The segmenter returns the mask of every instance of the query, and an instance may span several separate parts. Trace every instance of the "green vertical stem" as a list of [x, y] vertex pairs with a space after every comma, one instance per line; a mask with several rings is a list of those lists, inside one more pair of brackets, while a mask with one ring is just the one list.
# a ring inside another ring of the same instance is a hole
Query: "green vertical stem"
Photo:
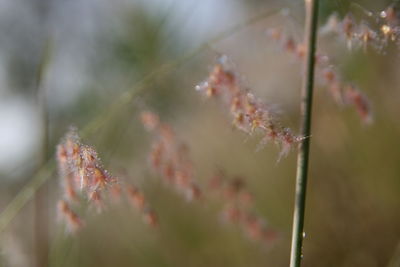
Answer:
[[[34, 204], [34, 235], [36, 263], [36, 267], [46, 267], [48, 262], [48, 246], [49, 242], [48, 205], [48, 186], [44, 186], [36, 192]], [[50, 40], [47, 40], [44, 47], [42, 56], [39, 64], [36, 80], [37, 100], [40, 111], [42, 136], [40, 142], [41, 144], [39, 152], [38, 170], [39, 170], [46, 165], [49, 155], [49, 121], [48, 114], [47, 95], [46, 88], [43, 84], [44, 76], [50, 56], [51, 48]]]
[[305, 0], [306, 12], [305, 40], [306, 44], [306, 57], [303, 84], [301, 94], [301, 133], [304, 138], [299, 145], [297, 164], [296, 185], [295, 199], [293, 221], [291, 254], [290, 263], [290, 267], [300, 267], [302, 257], [302, 249], [304, 222], [306, 194], [308, 170], [309, 153], [311, 129], [312, 97], [313, 95], [314, 79], [315, 55], [316, 47], [317, 23], [318, 19], [318, 0]]

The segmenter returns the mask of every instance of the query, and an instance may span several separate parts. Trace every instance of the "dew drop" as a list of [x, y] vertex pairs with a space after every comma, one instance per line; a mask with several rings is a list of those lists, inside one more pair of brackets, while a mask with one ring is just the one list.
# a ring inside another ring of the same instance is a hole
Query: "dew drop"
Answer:
[[302, 234], [303, 239], [304, 238], [306, 237], [306, 233], [304, 231]]
[[201, 91], [205, 90], [205, 87], [206, 89], [209, 85], [207, 81], [204, 82], [203, 82], [200, 84], [195, 86], [195, 90], [197, 91]]
[[387, 16], [387, 15], [386, 11], [382, 11], [380, 14], [381, 19], [382, 18], [386, 18]]

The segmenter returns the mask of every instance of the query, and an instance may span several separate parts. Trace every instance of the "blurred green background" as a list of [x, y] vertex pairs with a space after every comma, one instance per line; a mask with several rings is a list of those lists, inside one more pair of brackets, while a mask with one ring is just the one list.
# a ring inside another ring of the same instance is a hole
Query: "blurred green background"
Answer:
[[[48, 218], [43, 217], [43, 232], [48, 230], [49, 266], [288, 266], [293, 205], [296, 156], [294, 150], [277, 164], [279, 150], [271, 144], [256, 152], [259, 140], [232, 129], [229, 117], [217, 103], [204, 100], [194, 89], [195, 85], [205, 79], [218, 53], [228, 54], [249, 87], [266, 102], [280, 110], [283, 123], [297, 130], [301, 65], [266, 36], [265, 31], [271, 27], [280, 27], [297, 38], [301, 38], [304, 18], [303, 1], [211, 0], [200, 1], [166, 0], [65, 1], [59, 0], [0, 0], [0, 167], [0, 208], [1, 212], [31, 178], [41, 163], [39, 159], [42, 132], [40, 110], [37, 98], [37, 76], [46, 46], [51, 43], [49, 62], [40, 83], [47, 93], [49, 124], [49, 157], [53, 157], [56, 145], [71, 124], [83, 129], [100, 116], [101, 127], [82, 138], [85, 143], [95, 146], [107, 169], [117, 176], [126, 173], [130, 182], [140, 185], [160, 219], [160, 229], [152, 229], [142, 223], [140, 216], [122, 204], [99, 215], [87, 214], [87, 227], [75, 236], [69, 235], [57, 220], [56, 203], [62, 195], [56, 171], [45, 185], [48, 207]], [[328, 53], [343, 77], [359, 86], [371, 99], [375, 122], [369, 126], [362, 125], [353, 109], [337, 108], [323, 86], [317, 86], [314, 101], [310, 172], [305, 225], [304, 266], [400, 266], [400, 133], [399, 46], [392, 45], [380, 51], [356, 49], [348, 50], [345, 43], [334, 36], [320, 36], [319, 50]], [[255, 207], [270, 225], [281, 233], [282, 238], [268, 249], [245, 237], [237, 226], [219, 223], [218, 204], [211, 201], [188, 203], [148, 170], [147, 156], [150, 146], [150, 138], [138, 121], [138, 113], [145, 108], [158, 112], [163, 120], [172, 125], [180, 138], [189, 145], [197, 181], [204, 186], [217, 167], [225, 169], [230, 176], [239, 175], [245, 177], [248, 188], [255, 196]], [[0, 236], [0, 266], [35, 266], [36, 246], [34, 219], [34, 202], [30, 201]], [[342, 16], [350, 11], [358, 21], [366, 17], [365, 9], [377, 14], [393, 2], [387, 1], [335, 1], [321, 1], [321, 25], [333, 11]], [[175, 68], [171, 68], [171, 64], [228, 28], [264, 11], [279, 9], [275, 14], [258, 21], [211, 45]], [[169, 71], [152, 77], [140, 95], [127, 104], [112, 106], [122, 93], [131, 90], [144, 76], [163, 66]]]

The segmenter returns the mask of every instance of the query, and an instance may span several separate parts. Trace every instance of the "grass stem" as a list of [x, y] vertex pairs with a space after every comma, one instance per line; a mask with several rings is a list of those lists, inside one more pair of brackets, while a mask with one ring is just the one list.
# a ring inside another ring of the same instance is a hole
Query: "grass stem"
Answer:
[[[49, 199], [48, 194], [49, 190], [48, 186], [44, 186], [36, 192], [34, 204], [34, 230], [36, 265], [38, 267], [46, 267], [48, 262], [49, 225], [49, 210], [48, 203]], [[37, 97], [38, 105], [40, 109], [42, 134], [41, 139], [41, 144], [39, 154], [38, 170], [45, 166], [49, 157], [49, 118], [47, 102], [47, 92], [46, 87], [44, 84], [44, 80], [51, 55], [51, 41], [49, 38], [45, 43], [42, 56], [40, 60], [36, 81]]]
[[312, 102], [314, 83], [314, 73], [316, 44], [318, 13], [318, 0], [305, 0], [306, 10], [305, 43], [306, 41], [306, 57], [304, 75], [301, 96], [301, 133], [304, 138], [299, 145], [297, 164], [296, 185], [292, 235], [292, 242], [290, 262], [290, 267], [300, 267], [302, 256], [302, 247], [304, 227], [305, 207], [309, 157], [309, 153], [311, 129]]

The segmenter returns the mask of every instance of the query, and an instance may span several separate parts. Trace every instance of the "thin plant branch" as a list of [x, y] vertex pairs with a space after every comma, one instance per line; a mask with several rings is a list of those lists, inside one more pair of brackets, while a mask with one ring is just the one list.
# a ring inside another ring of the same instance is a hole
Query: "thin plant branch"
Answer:
[[[41, 126], [42, 132], [39, 155], [38, 169], [42, 168], [47, 162], [49, 155], [49, 122], [47, 100], [47, 92], [46, 87], [43, 83], [51, 58], [52, 46], [51, 41], [49, 38], [45, 43], [42, 57], [41, 57], [36, 80], [36, 84], [38, 105], [40, 109], [41, 117]], [[48, 250], [48, 219], [48, 186], [44, 186], [36, 192], [34, 204], [34, 231], [36, 255], [36, 266], [47, 266]]]
[[309, 157], [309, 153], [311, 129], [312, 102], [314, 83], [315, 57], [317, 32], [318, 12], [318, 0], [305, 0], [306, 14], [305, 39], [306, 43], [306, 54], [305, 69], [301, 94], [301, 133], [304, 138], [299, 144], [297, 163], [296, 185], [292, 235], [292, 241], [290, 263], [290, 267], [299, 267], [303, 256], [302, 251], [302, 246], [304, 235], [304, 224], [306, 195]]

